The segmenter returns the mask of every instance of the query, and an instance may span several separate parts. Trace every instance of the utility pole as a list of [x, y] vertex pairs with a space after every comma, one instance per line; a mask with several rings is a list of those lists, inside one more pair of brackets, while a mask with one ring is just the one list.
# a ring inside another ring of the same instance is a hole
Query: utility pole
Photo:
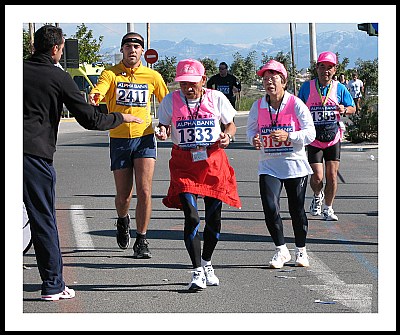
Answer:
[[316, 34], [315, 23], [309, 23], [309, 31], [310, 49], [310, 66], [314, 64], [317, 60], [316, 38]]
[[134, 32], [134, 23], [127, 23], [127, 33], [130, 32]]
[[291, 47], [292, 69], [293, 87], [293, 94], [296, 95], [297, 95], [296, 81], [296, 79], [295, 62], [294, 51], [293, 34], [292, 23], [290, 23], [290, 33]]
[[150, 49], [150, 23], [146, 23], [147, 40], [147, 46], [146, 50]]
[[[150, 48], [150, 23], [146, 23], [146, 32], [147, 36], [146, 41], [147, 41], [146, 46], [146, 50], [149, 50]], [[152, 97], [152, 101], [154, 119], [155, 118], [157, 117], [156, 102], [155, 95], [153, 93]], [[151, 68], [153, 68], [153, 67], [152, 63], [147, 63], [147, 66]], [[151, 105], [150, 107], [150, 114], [151, 112]]]

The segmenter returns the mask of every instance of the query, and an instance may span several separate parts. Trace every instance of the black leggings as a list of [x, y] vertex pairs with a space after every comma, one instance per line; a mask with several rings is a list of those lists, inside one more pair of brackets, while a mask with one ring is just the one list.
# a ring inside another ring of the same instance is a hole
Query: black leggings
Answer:
[[221, 218], [222, 202], [217, 199], [209, 197], [204, 197], [205, 209], [205, 225], [203, 235], [204, 242], [202, 256], [201, 253], [201, 241], [199, 233], [200, 224], [200, 220], [197, 203], [197, 195], [189, 193], [180, 193], [180, 200], [182, 204], [185, 217], [184, 228], [184, 242], [192, 263], [193, 268], [201, 267], [201, 258], [206, 261], [210, 261], [220, 236], [221, 226]]
[[296, 247], [305, 247], [306, 239], [308, 228], [308, 221], [304, 207], [307, 182], [308, 176], [295, 178], [281, 179], [268, 175], [264, 174], [259, 176], [259, 184], [261, 199], [265, 217], [265, 221], [269, 232], [276, 246], [282, 246], [285, 242], [282, 220], [280, 214], [280, 194], [284, 185], [287, 194], [289, 211], [295, 238], [295, 243]]

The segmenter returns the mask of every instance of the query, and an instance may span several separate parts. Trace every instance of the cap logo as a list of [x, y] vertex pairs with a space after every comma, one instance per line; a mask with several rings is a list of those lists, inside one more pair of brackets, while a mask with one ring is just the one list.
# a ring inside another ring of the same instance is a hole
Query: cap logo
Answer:
[[181, 70], [181, 74], [197, 74], [197, 72], [195, 68], [191, 65], [190, 64], [186, 64]]

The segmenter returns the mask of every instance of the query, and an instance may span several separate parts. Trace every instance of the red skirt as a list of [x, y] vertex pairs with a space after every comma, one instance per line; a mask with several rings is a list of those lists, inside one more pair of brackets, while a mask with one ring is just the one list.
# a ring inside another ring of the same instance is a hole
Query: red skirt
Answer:
[[171, 152], [171, 157], [169, 162], [170, 176], [170, 184], [167, 195], [162, 201], [165, 207], [182, 209], [182, 204], [180, 203], [179, 194], [186, 192], [202, 196], [216, 198], [229, 205], [237, 208], [241, 208], [241, 201], [238, 194], [236, 179], [234, 170], [231, 166], [224, 149], [220, 148], [215, 144], [207, 148], [207, 152], [208, 158], [205, 160], [193, 162], [190, 150], [183, 150], [174, 145]]

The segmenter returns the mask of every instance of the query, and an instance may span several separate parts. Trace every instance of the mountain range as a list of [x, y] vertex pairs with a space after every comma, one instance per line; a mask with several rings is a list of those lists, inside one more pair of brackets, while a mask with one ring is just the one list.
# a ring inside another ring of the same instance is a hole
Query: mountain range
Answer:
[[[291, 53], [291, 39], [289, 33], [286, 37], [268, 37], [254, 44], [208, 44], [204, 43], [200, 44], [186, 38], [179, 42], [164, 40], [157, 40], [151, 41], [150, 47], [158, 52], [158, 60], [162, 59], [176, 57], [177, 61], [187, 58], [203, 59], [207, 57], [214, 60], [218, 63], [224, 61], [229, 65], [234, 61], [233, 55], [238, 52], [244, 59], [251, 51], [256, 51], [256, 65], [261, 66], [262, 53], [274, 57], [280, 52], [287, 53]], [[324, 51], [331, 51], [339, 53], [339, 63], [346, 57], [350, 60], [347, 68], [355, 68], [355, 62], [359, 59], [363, 61], [378, 59], [378, 36], [370, 36], [364, 31], [350, 32], [337, 30], [328, 32], [316, 33], [316, 45], [317, 53]], [[309, 34], [304, 34], [298, 33], [293, 36], [293, 48], [294, 60], [298, 70], [308, 68], [310, 63], [310, 39]], [[118, 49], [108, 48], [104, 48], [99, 51], [109, 57], [115, 54], [117, 61], [121, 56]]]

